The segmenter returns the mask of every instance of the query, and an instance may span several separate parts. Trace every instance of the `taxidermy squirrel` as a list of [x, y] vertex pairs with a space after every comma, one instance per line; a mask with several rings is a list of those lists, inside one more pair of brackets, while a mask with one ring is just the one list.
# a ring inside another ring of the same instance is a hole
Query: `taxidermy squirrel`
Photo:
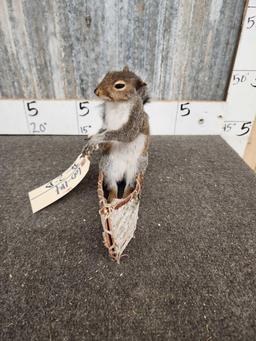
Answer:
[[101, 130], [96, 134], [88, 138], [86, 148], [89, 148], [99, 144], [102, 151], [102, 155], [99, 166], [104, 175], [104, 183], [109, 193], [108, 198], [109, 202], [118, 197], [118, 183], [124, 180], [125, 182], [123, 197], [128, 196], [134, 189], [136, 177], [139, 173], [144, 173], [147, 167], [148, 161], [149, 133], [149, 126], [148, 115], [144, 112], [143, 104], [147, 102], [149, 98], [147, 94], [147, 84], [125, 66], [122, 71], [109, 72], [99, 84], [94, 91], [96, 95], [105, 101], [105, 111], [103, 117], [103, 125]]

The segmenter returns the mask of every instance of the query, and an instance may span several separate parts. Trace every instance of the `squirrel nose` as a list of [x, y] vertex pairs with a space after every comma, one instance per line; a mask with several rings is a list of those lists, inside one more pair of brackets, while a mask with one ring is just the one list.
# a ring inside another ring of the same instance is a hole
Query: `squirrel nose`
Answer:
[[95, 88], [94, 92], [96, 96], [97, 94], [98, 96], [98, 88]]

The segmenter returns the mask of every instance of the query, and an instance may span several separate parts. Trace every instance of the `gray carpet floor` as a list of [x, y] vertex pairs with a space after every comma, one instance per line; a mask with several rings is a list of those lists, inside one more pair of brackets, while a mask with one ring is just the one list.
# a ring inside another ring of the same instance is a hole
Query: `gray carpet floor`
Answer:
[[27, 193], [57, 176], [69, 166], [80, 152], [83, 142], [82, 137], [24, 136], [15, 137], [1, 136], [0, 141], [0, 172], [1, 176], [0, 209], [1, 224], [0, 229], [0, 341], [11, 340], [71, 340], [208, 340], [256, 340], [256, 176], [220, 137], [152, 137], [149, 166], [144, 185], [135, 239], [130, 242], [120, 265], [111, 261], [102, 242], [102, 230], [99, 216], [96, 189], [98, 169], [98, 157], [94, 158], [89, 172], [80, 185], [61, 200], [33, 215]]

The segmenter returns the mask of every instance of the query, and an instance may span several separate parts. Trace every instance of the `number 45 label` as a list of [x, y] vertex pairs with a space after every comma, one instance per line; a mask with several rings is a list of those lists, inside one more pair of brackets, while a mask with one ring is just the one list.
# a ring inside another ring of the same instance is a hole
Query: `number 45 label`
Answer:
[[249, 134], [250, 131], [252, 126], [252, 121], [226, 121], [225, 120], [223, 129], [225, 134], [228, 134], [237, 136], [241, 137]]

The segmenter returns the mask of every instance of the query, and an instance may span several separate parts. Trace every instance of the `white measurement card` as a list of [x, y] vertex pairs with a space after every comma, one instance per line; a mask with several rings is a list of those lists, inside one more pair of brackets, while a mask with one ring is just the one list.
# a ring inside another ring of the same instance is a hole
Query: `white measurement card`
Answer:
[[152, 135], [170, 135], [174, 134], [176, 114], [177, 102], [169, 101], [156, 101], [145, 104], [145, 112], [149, 115], [150, 133]]
[[104, 109], [104, 103], [105, 102], [92, 100], [93, 101], [86, 100], [82, 101], [77, 101], [76, 104], [77, 122], [77, 126], [78, 134], [81, 135], [92, 135], [98, 132], [102, 126], [102, 120]]
[[28, 122], [24, 113], [23, 103], [22, 100], [0, 100], [0, 134], [27, 134], [28, 132]]
[[77, 133], [76, 114], [75, 106], [74, 101], [64, 100], [66, 101], [60, 100], [49, 101], [45, 100], [33, 100], [29, 101], [23, 100], [24, 108], [27, 118], [29, 126], [29, 133], [32, 134], [48, 135], [51, 134], [64, 134], [71, 135]]
[[176, 135], [219, 135], [222, 131], [225, 113], [225, 102], [195, 102], [185, 101], [183, 102], [178, 102], [177, 109], [177, 114], [175, 132]]
[[256, 52], [255, 45], [256, 23], [256, 5], [255, 1], [251, 1], [248, 6], [244, 20], [243, 27], [235, 61], [234, 70], [255, 70]]

